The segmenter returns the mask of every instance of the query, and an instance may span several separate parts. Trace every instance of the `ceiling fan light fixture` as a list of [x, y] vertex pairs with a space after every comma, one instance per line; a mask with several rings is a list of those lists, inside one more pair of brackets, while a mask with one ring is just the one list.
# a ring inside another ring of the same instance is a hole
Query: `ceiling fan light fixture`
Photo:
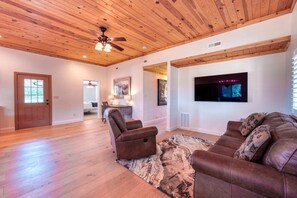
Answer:
[[113, 43], [113, 42], [120, 41], [127, 41], [125, 37], [118, 37], [110, 38], [104, 34], [107, 29], [106, 27], [102, 26], [100, 27], [99, 27], [102, 33], [100, 36], [96, 31], [92, 30], [90, 30], [93, 34], [97, 36], [97, 42], [95, 48], [95, 50], [109, 52], [111, 52], [111, 48], [112, 50], [113, 48], [119, 51], [123, 51], [124, 49], [121, 47]]
[[104, 47], [104, 51], [107, 52], [111, 52], [111, 49], [105, 48]]
[[104, 49], [108, 49], [111, 50], [112, 48], [112, 46], [108, 43], [107, 43], [104, 48]]
[[102, 43], [100, 42], [98, 42], [95, 47], [96, 50], [101, 51], [102, 51], [104, 47]]

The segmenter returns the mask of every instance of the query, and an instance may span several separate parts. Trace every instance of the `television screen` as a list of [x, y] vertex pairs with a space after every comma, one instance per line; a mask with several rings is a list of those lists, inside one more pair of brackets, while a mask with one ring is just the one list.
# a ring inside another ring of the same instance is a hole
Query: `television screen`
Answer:
[[220, 101], [227, 102], [247, 102], [247, 72], [243, 73], [229, 74], [212, 76], [198, 77], [195, 78], [195, 84], [194, 88], [195, 96], [195, 101], [213, 101], [222, 102]]

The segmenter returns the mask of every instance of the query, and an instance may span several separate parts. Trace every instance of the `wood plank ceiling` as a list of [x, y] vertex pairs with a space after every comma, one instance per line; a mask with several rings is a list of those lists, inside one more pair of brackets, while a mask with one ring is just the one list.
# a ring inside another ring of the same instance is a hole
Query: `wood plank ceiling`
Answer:
[[[0, 0], [0, 46], [12, 48], [42, 54], [106, 66], [154, 52], [233, 29], [291, 12], [297, 0], [171, 0], [153, 0], [148, 1], [132, 0], [20, 0]], [[89, 30], [95, 30], [99, 33], [99, 25], [108, 27], [106, 34], [110, 37], [124, 36], [128, 41], [115, 43], [126, 49], [121, 52], [114, 49], [110, 53], [100, 52], [94, 49], [96, 42], [84, 39], [97, 39]]]
[[286, 51], [288, 48], [291, 40], [291, 36], [288, 36], [259, 42], [242, 46], [213, 52], [185, 58], [171, 61], [171, 65], [177, 67], [177, 68], [207, 64], [211, 63], [231, 60], [249, 57], [277, 53]]

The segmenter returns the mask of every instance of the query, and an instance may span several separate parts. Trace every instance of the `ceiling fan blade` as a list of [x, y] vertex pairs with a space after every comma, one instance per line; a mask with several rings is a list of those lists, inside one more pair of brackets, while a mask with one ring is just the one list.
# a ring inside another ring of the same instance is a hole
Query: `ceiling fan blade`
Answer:
[[100, 35], [94, 30], [89, 30], [91, 33], [98, 37], [100, 37]]
[[120, 51], [121, 51], [125, 50], [121, 47], [113, 43], [110, 43], [111, 46], [116, 49]]
[[110, 38], [110, 40], [111, 42], [116, 41], [125, 41], [127, 40], [123, 37], [117, 37], [113, 38]]

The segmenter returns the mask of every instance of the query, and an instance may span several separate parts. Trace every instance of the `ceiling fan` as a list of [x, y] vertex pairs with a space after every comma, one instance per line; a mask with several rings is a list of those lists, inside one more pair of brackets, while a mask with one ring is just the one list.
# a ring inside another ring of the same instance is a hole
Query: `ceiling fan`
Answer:
[[105, 35], [107, 28], [103, 26], [99, 27], [102, 33], [100, 36], [95, 30], [89, 30], [96, 36], [97, 36], [98, 41], [95, 47], [96, 50], [101, 51], [110, 52], [112, 48], [114, 48], [120, 51], [121, 51], [125, 50], [121, 47], [113, 43], [113, 42], [118, 41], [125, 41], [127, 40], [123, 37], [121, 37], [109, 38], [109, 37]]
[[93, 84], [90, 80], [87, 84], [84, 85], [88, 88], [93, 88], [97, 86], [97, 84]]

